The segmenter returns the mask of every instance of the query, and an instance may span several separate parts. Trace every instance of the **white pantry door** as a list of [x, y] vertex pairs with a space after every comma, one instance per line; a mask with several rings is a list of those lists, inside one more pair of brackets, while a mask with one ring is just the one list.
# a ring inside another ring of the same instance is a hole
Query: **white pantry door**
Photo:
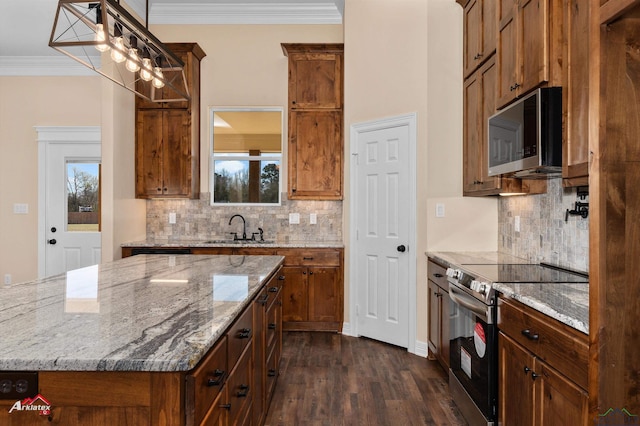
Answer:
[[[84, 128], [61, 128], [60, 133], [50, 131], [57, 128], [44, 128], [50, 130], [39, 135], [39, 139], [48, 134], [50, 140], [42, 140], [40, 161], [41, 165], [40, 171], [43, 175], [40, 201], [41, 241], [42, 248], [38, 251], [44, 255], [44, 269], [40, 275], [49, 276], [100, 263], [101, 259], [100, 206], [100, 179], [101, 145], [99, 140], [88, 140], [87, 133]], [[64, 129], [68, 130], [69, 141], [65, 142]]]
[[355, 213], [356, 241], [357, 307], [357, 334], [406, 348], [410, 347], [410, 331], [415, 329], [410, 322], [410, 311], [415, 308], [415, 297], [411, 298], [409, 293], [415, 294], [415, 283], [411, 282], [411, 271], [415, 266], [415, 255], [412, 245], [412, 200], [412, 170], [410, 154], [411, 126], [406, 122], [383, 121], [357, 132], [357, 149], [354, 172], [355, 184]]

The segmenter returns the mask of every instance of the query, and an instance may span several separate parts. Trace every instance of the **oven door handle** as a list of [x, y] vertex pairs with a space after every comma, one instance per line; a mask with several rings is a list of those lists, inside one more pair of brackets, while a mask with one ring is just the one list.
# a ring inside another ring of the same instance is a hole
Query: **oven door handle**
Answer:
[[450, 282], [449, 287], [449, 294], [452, 300], [463, 307], [469, 309], [475, 314], [482, 318], [485, 322], [489, 323], [488, 318], [488, 309], [491, 308], [482, 303], [477, 301], [458, 289], [452, 284]]

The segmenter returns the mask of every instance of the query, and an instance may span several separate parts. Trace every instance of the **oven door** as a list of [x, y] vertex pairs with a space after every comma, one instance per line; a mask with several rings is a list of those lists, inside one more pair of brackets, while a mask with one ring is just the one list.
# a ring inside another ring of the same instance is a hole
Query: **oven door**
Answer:
[[492, 424], [497, 418], [497, 331], [493, 315], [493, 306], [487, 305], [469, 295], [450, 281], [449, 286], [449, 293], [452, 300], [452, 310], [450, 329], [450, 388], [455, 401], [470, 425], [479, 424]]

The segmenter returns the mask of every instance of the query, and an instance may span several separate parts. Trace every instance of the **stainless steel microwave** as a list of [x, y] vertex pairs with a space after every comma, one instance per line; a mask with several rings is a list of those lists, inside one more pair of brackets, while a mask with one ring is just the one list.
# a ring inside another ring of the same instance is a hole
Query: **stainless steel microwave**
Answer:
[[488, 123], [488, 176], [511, 174], [516, 177], [543, 178], [561, 174], [562, 166], [562, 89], [559, 87], [539, 88], [490, 117]]

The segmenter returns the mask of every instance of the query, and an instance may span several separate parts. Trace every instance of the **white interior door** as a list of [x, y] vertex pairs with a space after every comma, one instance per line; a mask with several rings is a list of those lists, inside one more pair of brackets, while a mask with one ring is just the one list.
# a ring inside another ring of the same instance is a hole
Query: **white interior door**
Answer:
[[413, 127], [405, 120], [386, 120], [359, 128], [356, 134], [356, 147], [354, 171], [354, 202], [355, 252], [357, 334], [411, 349], [414, 345], [415, 325], [415, 256], [413, 248], [415, 223], [413, 185], [414, 173], [410, 155]]
[[[100, 176], [101, 146], [98, 140], [75, 140], [65, 143], [64, 135], [55, 133], [53, 139], [41, 145], [40, 164], [40, 194], [41, 247], [38, 252], [43, 255], [44, 260], [41, 264], [45, 269], [39, 275], [48, 276], [83, 267], [100, 263], [101, 256], [100, 209]], [[76, 138], [78, 134], [71, 133], [70, 139]]]

